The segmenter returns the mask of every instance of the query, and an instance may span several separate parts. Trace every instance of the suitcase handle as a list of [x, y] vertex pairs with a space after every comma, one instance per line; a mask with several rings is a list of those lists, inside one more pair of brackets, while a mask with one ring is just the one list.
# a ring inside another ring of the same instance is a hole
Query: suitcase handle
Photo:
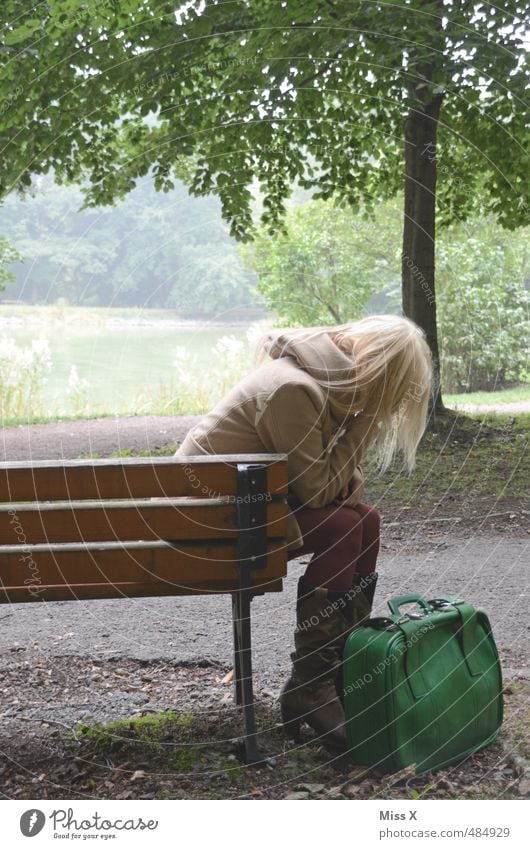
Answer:
[[388, 605], [392, 614], [396, 615], [400, 615], [399, 606], [409, 603], [416, 603], [427, 613], [433, 612], [432, 606], [420, 595], [416, 593], [396, 597], [394, 597], [388, 601]]

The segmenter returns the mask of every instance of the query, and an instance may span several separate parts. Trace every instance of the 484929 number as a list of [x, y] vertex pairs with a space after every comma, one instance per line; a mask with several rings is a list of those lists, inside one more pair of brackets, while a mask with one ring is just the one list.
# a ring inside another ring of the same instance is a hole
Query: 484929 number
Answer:
[[478, 838], [485, 837], [510, 837], [510, 829], [507, 827], [493, 827], [489, 826], [487, 827], [467, 827], [465, 836]]

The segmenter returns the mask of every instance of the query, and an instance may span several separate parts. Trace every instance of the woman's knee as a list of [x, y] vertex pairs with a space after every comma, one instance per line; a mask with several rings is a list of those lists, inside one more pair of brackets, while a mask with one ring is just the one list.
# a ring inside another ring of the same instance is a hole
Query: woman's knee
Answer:
[[347, 507], [339, 507], [331, 514], [322, 529], [322, 536], [325, 536], [328, 541], [338, 543], [346, 542], [350, 544], [357, 541], [361, 542], [363, 531], [363, 519], [355, 509]]
[[358, 511], [360, 516], [362, 517], [364, 533], [371, 537], [371, 538], [379, 536], [380, 533], [381, 517], [380, 513], [373, 507], [365, 505], [359, 506]]
[[349, 550], [361, 547], [364, 534], [364, 520], [355, 508], [342, 506], [327, 509], [320, 514], [318, 523], [312, 524], [311, 530], [304, 528], [305, 522], [300, 522], [305, 543], [315, 551], [321, 551], [345, 545]]
[[374, 535], [379, 535], [380, 531], [381, 523], [381, 515], [375, 508], [371, 507], [365, 519], [367, 521], [370, 528], [373, 531]]

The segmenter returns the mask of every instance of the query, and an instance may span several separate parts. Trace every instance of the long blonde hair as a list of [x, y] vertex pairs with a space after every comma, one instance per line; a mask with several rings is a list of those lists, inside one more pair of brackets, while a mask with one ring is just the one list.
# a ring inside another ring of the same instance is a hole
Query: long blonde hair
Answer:
[[326, 333], [340, 350], [352, 360], [353, 376], [349, 384], [320, 381], [326, 388], [335, 413], [345, 421], [360, 413], [374, 419], [366, 442], [377, 444], [381, 472], [388, 468], [398, 451], [402, 453], [405, 466], [410, 473], [414, 467], [417, 448], [426, 426], [429, 397], [432, 390], [432, 358], [422, 330], [408, 318], [392, 315], [371, 315], [359, 320], [339, 325], [296, 329], [296, 335]]

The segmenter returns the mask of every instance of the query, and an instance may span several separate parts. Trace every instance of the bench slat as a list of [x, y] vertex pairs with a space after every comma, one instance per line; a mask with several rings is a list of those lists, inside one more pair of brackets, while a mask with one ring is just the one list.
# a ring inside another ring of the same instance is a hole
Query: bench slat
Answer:
[[[152, 582], [158, 585], [165, 581], [179, 585], [195, 585], [208, 583], [212, 589], [226, 581], [237, 581], [239, 569], [235, 544], [217, 544], [183, 543], [174, 547], [162, 541], [149, 544], [110, 544], [106, 546], [64, 545], [54, 546], [20, 546], [1, 549], [0, 586], [9, 587], [32, 586], [38, 595], [40, 586], [65, 584], [138, 583], [146, 584]], [[255, 570], [255, 579], [265, 585], [286, 575], [286, 551], [283, 545], [270, 543], [268, 549], [266, 569]]]
[[[166, 499], [134, 502], [79, 502], [3, 505], [0, 509], [0, 545], [81, 542], [86, 541], [138, 540], [227, 539], [236, 538], [238, 526], [236, 504], [231, 502], [196, 499], [192, 500], [177, 499], [177, 503]], [[282, 501], [272, 501], [265, 503], [267, 515], [267, 537], [285, 537], [286, 527], [287, 505]]]
[[[38, 595], [32, 594], [29, 587], [20, 587], [5, 589], [0, 588], [0, 603], [20, 603], [42, 601], [64, 601], [98, 599], [129, 598], [189, 595], [213, 595], [219, 593], [237, 592], [239, 588], [237, 581], [226, 581], [216, 585], [215, 591], [208, 589], [202, 584], [190, 584], [185, 587], [178, 587], [165, 583], [141, 583], [99, 584], [40, 587]], [[281, 592], [283, 588], [283, 583], [281, 579], [262, 584], [258, 576], [254, 576], [251, 582], [251, 587], [255, 588], [257, 595], [266, 592]]]
[[222, 455], [222, 459], [218, 456], [204, 455], [189, 457], [161, 457], [63, 461], [9, 462], [0, 464], [0, 502], [43, 501], [181, 496], [213, 496], [231, 494], [237, 492], [236, 471], [237, 463], [263, 463], [267, 465], [267, 490], [274, 494], [287, 494], [286, 455], [264, 454], [260, 455]]

